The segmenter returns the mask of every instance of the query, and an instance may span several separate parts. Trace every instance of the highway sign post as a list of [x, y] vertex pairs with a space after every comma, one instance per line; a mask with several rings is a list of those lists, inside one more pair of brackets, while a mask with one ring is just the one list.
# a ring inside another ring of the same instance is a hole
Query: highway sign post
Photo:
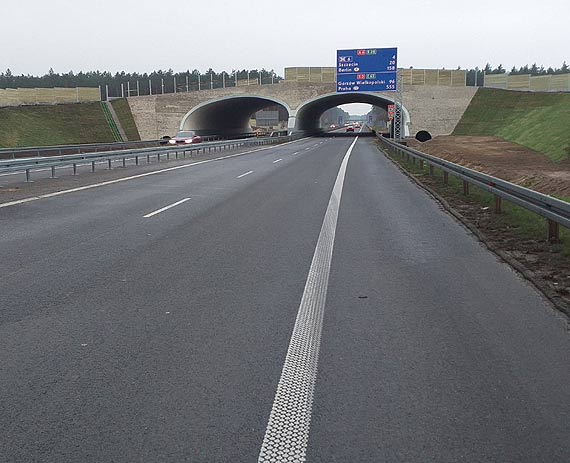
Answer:
[[337, 80], [336, 84], [338, 93], [352, 92], [370, 92], [397, 91], [397, 48], [371, 48], [369, 49], [337, 50]]

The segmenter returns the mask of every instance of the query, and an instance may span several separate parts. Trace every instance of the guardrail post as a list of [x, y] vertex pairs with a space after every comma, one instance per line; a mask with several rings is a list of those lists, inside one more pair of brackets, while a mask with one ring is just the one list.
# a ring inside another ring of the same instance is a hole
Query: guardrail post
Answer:
[[135, 157], [135, 163], [137, 167], [139, 164], [139, 158], [137, 154]]
[[126, 159], [124, 156], [122, 159], [122, 167], [125, 168], [126, 166]]
[[170, 160], [170, 151], [167, 151], [167, 161]]
[[424, 170], [424, 161], [422, 160], [419, 161], [419, 166], [422, 171]]
[[150, 163], [150, 154], [147, 154], [146, 159], [147, 157], [147, 164]]
[[95, 161], [92, 161], [91, 164], [91, 172], [95, 172]]
[[112, 164], [112, 160], [110, 158], [106, 161], [108, 161], [108, 169], [110, 170], [112, 169], [112, 165], [110, 164]]
[[160, 157], [160, 153], [157, 153], [157, 162], [160, 162], [161, 158]]
[[429, 174], [430, 176], [434, 176], [434, 167], [433, 165], [429, 165]]
[[502, 213], [502, 199], [500, 196], [496, 195], [494, 195], [495, 205], [494, 213], [498, 214]]
[[30, 172], [30, 169], [29, 168], [25, 170], [26, 178], [26, 182], [28, 183], [32, 183]]
[[76, 176], [77, 174], [77, 164], [75, 163], [73, 163], [73, 175]]
[[55, 179], [57, 178], [55, 174], [55, 168], [56, 170], [55, 166], [52, 166], [51, 169], [51, 177], [49, 178]]
[[463, 193], [465, 196], [469, 195], [469, 183], [465, 180], [463, 180]]
[[550, 219], [548, 219], [548, 240], [551, 244], [555, 244], [560, 242], [559, 229], [559, 224], [556, 222]]
[[447, 171], [443, 171], [443, 180], [444, 184], [448, 185], [447, 184], [449, 183], [449, 176]]

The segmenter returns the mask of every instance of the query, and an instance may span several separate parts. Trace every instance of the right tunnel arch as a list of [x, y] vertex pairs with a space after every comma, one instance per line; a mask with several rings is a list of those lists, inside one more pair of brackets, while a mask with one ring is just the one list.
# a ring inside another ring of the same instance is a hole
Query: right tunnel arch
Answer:
[[[304, 102], [294, 111], [290, 111], [289, 124], [289, 132], [300, 132], [309, 134], [318, 132], [322, 130], [319, 123], [320, 117], [326, 110], [338, 106], [351, 103], [364, 103], [379, 107], [386, 109], [388, 105], [394, 103], [394, 98], [384, 94], [370, 93], [366, 92], [358, 93], [356, 92], [352, 93], [334, 93], [324, 94]], [[403, 106], [402, 108], [404, 136], [409, 136], [409, 132], [410, 116], [408, 110]]]

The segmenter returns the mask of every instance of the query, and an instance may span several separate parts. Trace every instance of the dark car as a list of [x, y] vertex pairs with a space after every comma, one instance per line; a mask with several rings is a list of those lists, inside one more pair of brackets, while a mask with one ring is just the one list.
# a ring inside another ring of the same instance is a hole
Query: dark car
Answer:
[[168, 144], [172, 145], [177, 144], [186, 144], [197, 143], [202, 142], [202, 138], [192, 131], [180, 131], [172, 138], [168, 140]]

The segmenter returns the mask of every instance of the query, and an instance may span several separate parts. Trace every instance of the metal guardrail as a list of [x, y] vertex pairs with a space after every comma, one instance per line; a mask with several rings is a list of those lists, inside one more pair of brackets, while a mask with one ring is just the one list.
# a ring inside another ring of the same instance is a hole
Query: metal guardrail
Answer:
[[[0, 148], [0, 160], [5, 159], [12, 159], [36, 156], [36, 157], [45, 156], [88, 153], [103, 151], [107, 151], [125, 149], [129, 149], [139, 147], [151, 147], [158, 146], [165, 140], [147, 140], [145, 141], [113, 142], [109, 143], [74, 144], [66, 145], [44, 146], [9, 148]], [[202, 140], [209, 141], [213, 141], [221, 139], [217, 136], [204, 136]]]
[[558, 199], [512, 183], [436, 157], [402, 145], [379, 135], [380, 142], [385, 148], [390, 149], [396, 154], [402, 157], [418, 159], [422, 168], [425, 161], [430, 167], [430, 174], [435, 166], [444, 172], [444, 182], [447, 183], [449, 174], [463, 180], [464, 195], [469, 193], [469, 183], [494, 195], [495, 199], [495, 213], [501, 213], [501, 200], [503, 199], [522, 207], [547, 219], [549, 227], [548, 232], [549, 241], [554, 242], [559, 240], [559, 224], [570, 229], [570, 203]]
[[56, 168], [67, 166], [73, 166], [73, 175], [77, 175], [77, 166], [91, 163], [91, 172], [95, 172], [96, 162], [107, 161], [110, 170], [113, 160], [121, 159], [125, 168], [127, 159], [135, 159], [135, 164], [139, 166], [139, 158], [144, 156], [149, 164], [151, 156], [156, 156], [158, 162], [165, 155], [168, 161], [173, 153], [177, 160], [181, 153], [184, 158], [188, 152], [191, 157], [193, 153], [199, 154], [214, 151], [220, 151], [242, 147], [275, 144], [291, 140], [289, 136], [281, 137], [250, 138], [212, 142], [205, 142], [193, 144], [137, 149], [128, 149], [117, 151], [109, 151], [102, 153], [89, 153], [68, 155], [5, 160], [0, 160], [0, 173], [17, 172], [25, 172], [27, 182], [31, 182], [31, 174], [34, 169], [45, 168], [51, 168], [51, 178], [56, 178]]

